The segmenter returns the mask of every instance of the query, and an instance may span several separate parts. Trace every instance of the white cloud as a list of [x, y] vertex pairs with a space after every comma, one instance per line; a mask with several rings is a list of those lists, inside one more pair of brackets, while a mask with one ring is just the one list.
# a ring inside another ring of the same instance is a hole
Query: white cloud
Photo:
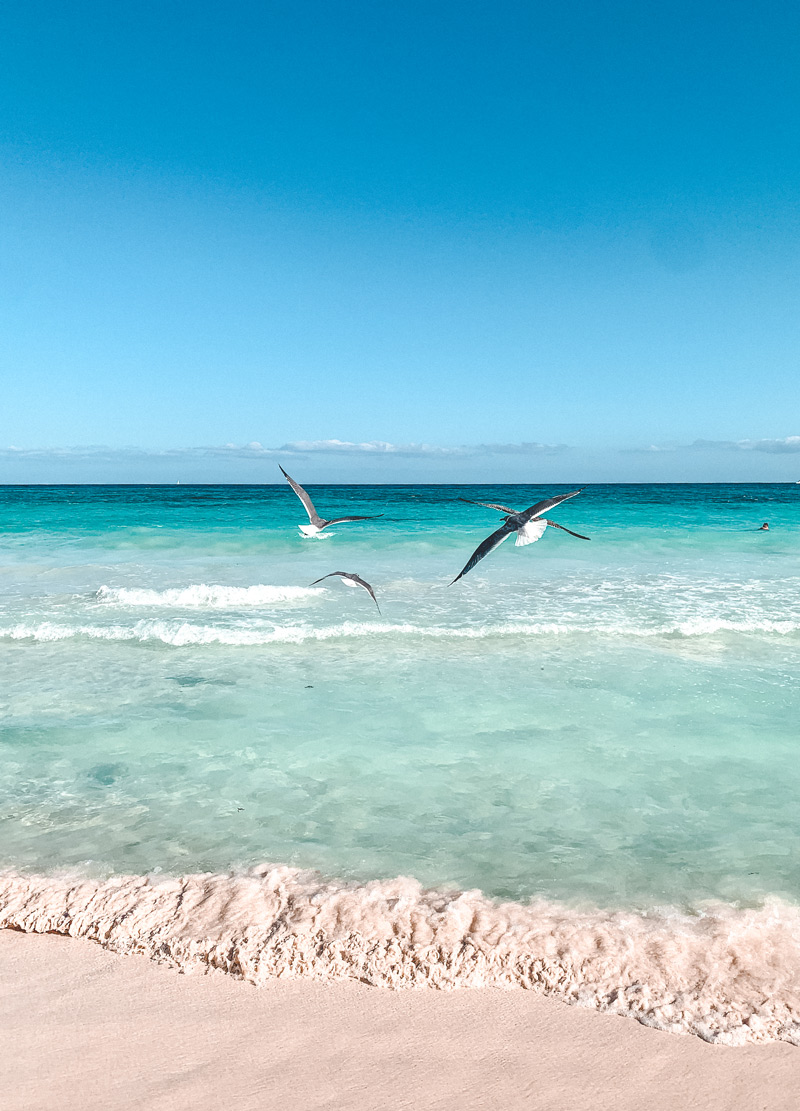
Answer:
[[724, 441], [698, 440], [688, 446], [693, 450], [713, 450], [754, 451], [775, 454], [800, 452], [800, 436], [789, 436], [784, 438], [772, 439], [746, 439], [735, 441]]
[[720, 451], [741, 452], [759, 452], [773, 454], [800, 453], [800, 436], [789, 436], [784, 438], [770, 439], [712, 440], [698, 439], [689, 444], [668, 443], [664, 444], [653, 444], [643, 448], [623, 449], [632, 454], [692, 452], [716, 452]]
[[448, 447], [414, 443], [398, 445], [382, 441], [373, 441], [356, 443], [337, 440], [298, 441], [285, 444], [279, 451], [300, 454], [316, 453], [329, 454], [385, 454], [407, 457], [457, 457], [481, 455], [534, 454], [560, 452], [568, 449], [566, 445], [553, 445], [533, 442], [514, 444], [492, 444], [464, 445]]
[[742, 450], [750, 450], [769, 453], [800, 453], [800, 436], [789, 436], [782, 439], [769, 439], [741, 441], [736, 445]]
[[187, 460], [207, 458], [272, 459], [311, 455], [354, 456], [389, 456], [407, 458], [441, 458], [446, 459], [492, 455], [530, 455], [562, 453], [568, 446], [537, 443], [464, 445], [452, 447], [418, 444], [398, 445], [383, 441], [351, 442], [334, 439], [310, 441], [293, 441], [276, 448], [268, 448], [256, 441], [243, 445], [232, 444], [178, 449], [151, 450], [132, 447], [113, 448], [105, 446], [87, 446], [23, 449], [15, 447], [0, 449], [0, 460], [69, 462], [88, 461], [102, 462]]
[[447, 453], [450, 449], [432, 447], [428, 445], [397, 445], [384, 441], [350, 442], [333, 439], [309, 441], [294, 441], [285, 444], [278, 450], [295, 454], [308, 454], [313, 453], [342, 455], [369, 454], [415, 455]]

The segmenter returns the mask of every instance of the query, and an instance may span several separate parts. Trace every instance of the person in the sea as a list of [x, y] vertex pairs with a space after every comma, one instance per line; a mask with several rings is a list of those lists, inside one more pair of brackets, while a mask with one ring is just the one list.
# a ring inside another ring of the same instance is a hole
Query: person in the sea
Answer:
[[759, 528], [757, 531], [769, 531], [769, 524], [765, 521]]

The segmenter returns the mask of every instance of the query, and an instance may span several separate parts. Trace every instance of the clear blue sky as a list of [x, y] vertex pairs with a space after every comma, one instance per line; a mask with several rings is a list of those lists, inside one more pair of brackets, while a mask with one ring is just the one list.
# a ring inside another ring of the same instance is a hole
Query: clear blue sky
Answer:
[[0, 366], [0, 481], [275, 480], [277, 458], [301, 479], [558, 481], [800, 478], [800, 8], [794, 3], [581, 3], [334, 0], [57, 3], [30, 0], [5, 7], [0, 22]]

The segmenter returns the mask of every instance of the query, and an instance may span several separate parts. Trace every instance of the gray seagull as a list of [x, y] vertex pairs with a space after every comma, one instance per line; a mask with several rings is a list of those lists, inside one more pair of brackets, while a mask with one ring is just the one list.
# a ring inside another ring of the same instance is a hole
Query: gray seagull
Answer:
[[369, 516], [345, 516], [328, 520], [321, 518], [317, 512], [311, 499], [306, 490], [287, 474], [280, 464], [279, 468], [291, 487], [302, 503], [308, 515], [310, 524], [306, 525], [299, 525], [300, 532], [306, 537], [314, 537], [330, 526], [341, 523], [373, 519], [384, 516], [384, 514]]
[[337, 577], [341, 578], [344, 584], [351, 587], [355, 587], [359, 586], [365, 589], [373, 599], [380, 615], [381, 612], [375, 595], [372, 586], [364, 580], [357, 574], [340, 571], [335, 571], [313, 582], [311, 586], [315, 585], [320, 582], [329, 577]]
[[499, 511], [507, 515], [504, 524], [481, 543], [457, 577], [453, 580], [452, 585], [474, 568], [477, 563], [497, 547], [513, 533], [516, 533], [516, 546], [524, 546], [540, 539], [548, 525], [562, 530], [580, 539], [589, 540], [589, 538], [574, 532], [555, 522], [542, 517], [543, 513], [582, 492], [585, 488], [544, 500], [523, 511], [517, 511], [501, 504], [476, 502], [463, 498], [458, 499], [469, 503], [485, 506]]

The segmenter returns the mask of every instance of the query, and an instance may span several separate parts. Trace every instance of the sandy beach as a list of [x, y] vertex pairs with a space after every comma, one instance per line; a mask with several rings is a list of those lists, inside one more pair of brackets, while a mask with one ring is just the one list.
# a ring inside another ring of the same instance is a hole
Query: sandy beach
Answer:
[[392, 991], [355, 984], [322, 984], [305, 980], [270, 980], [258, 989], [220, 973], [182, 975], [140, 957], [121, 957], [85, 940], [5, 931], [0, 931], [1, 1090], [6, 1111], [100, 1108], [204, 1111], [225, 1107], [242, 1111], [270, 1106], [307, 1111], [320, 1108], [540, 1109], [544, 1111], [698, 1109], [713, 1111], [795, 1111], [800, 1083], [800, 1050], [784, 1043], [730, 1048], [646, 1028], [631, 1020], [570, 1006], [525, 990]]

